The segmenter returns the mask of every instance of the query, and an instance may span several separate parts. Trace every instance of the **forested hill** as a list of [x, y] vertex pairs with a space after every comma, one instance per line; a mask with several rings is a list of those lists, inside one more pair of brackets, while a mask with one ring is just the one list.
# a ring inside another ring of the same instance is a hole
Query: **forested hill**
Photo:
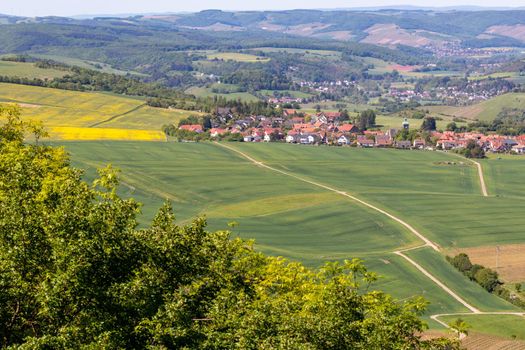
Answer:
[[[92, 67], [99, 65], [142, 76], [145, 80], [169, 87], [187, 88], [215, 82], [218, 78], [236, 85], [239, 78], [232, 75], [239, 72], [253, 80], [240, 87], [241, 91], [267, 89], [289, 89], [294, 81], [308, 81], [357, 80], [366, 76], [377, 62], [361, 60], [365, 57], [403, 65], [420, 65], [435, 64], [438, 57], [462, 54], [465, 48], [502, 47], [525, 48], [525, 10], [499, 11], [452, 11], [392, 10], [372, 11], [331, 11], [305, 10], [254, 12], [228, 12], [213, 10], [184, 14], [140, 15], [123, 18], [109, 17], [81, 19], [58, 17], [26, 18], [0, 15], [0, 54], [22, 54], [55, 60], [71, 65]], [[232, 52], [258, 55], [253, 62], [212, 57], [213, 52]], [[327, 60], [326, 53], [297, 52], [292, 49], [331, 51]], [[289, 49], [286, 53], [267, 49]], [[268, 77], [280, 77], [277, 81]]]

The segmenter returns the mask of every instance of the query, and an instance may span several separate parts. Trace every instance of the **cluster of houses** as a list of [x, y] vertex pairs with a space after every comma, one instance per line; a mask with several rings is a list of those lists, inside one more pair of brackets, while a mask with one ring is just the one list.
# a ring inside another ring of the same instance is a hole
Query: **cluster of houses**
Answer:
[[[430, 133], [430, 137], [411, 140], [396, 140], [399, 129], [379, 130], [360, 130], [356, 125], [341, 122], [342, 116], [340, 112], [322, 112], [306, 117], [300, 115], [296, 110], [288, 109], [283, 111], [283, 117], [275, 117], [253, 116], [236, 120], [227, 127], [216, 126], [209, 130], [210, 137], [217, 138], [227, 134], [238, 134], [244, 142], [283, 142], [308, 145], [319, 144], [344, 145], [352, 145], [365, 148], [377, 147], [407, 149], [433, 149], [454, 150], [464, 148], [472, 141], [488, 152], [513, 152], [525, 155], [525, 135], [512, 137], [499, 135], [486, 135], [472, 132], [460, 133], [449, 131], [442, 132], [434, 131]], [[179, 129], [199, 133], [204, 133], [202, 125], [194, 125], [181, 125]], [[409, 122], [405, 119], [400, 129], [409, 129]]]
[[455, 105], [460, 104], [470, 104], [487, 100], [493, 97], [507, 93], [511, 91], [510, 87], [505, 85], [497, 87], [487, 88], [481, 82], [473, 81], [461, 87], [456, 86], [440, 87], [435, 88], [432, 92], [426, 90], [424, 91], [418, 91], [411, 89], [403, 89], [394, 87], [389, 90], [387, 96], [397, 99], [404, 102], [415, 101], [432, 101]]
[[521, 154], [525, 154], [525, 135], [515, 136], [491, 135], [486, 135], [478, 133], [458, 133], [447, 131], [442, 133], [434, 132], [432, 136], [436, 138], [437, 140], [436, 146], [442, 149], [447, 150], [461, 149], [466, 147], [469, 142], [473, 141], [484, 150], [488, 152], [498, 153], [511, 152]]

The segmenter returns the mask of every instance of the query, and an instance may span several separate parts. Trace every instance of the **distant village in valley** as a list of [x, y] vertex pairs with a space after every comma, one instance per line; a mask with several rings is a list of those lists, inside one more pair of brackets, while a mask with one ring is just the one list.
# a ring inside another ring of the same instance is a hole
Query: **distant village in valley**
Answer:
[[371, 114], [373, 121], [368, 124], [358, 120], [359, 126], [349, 122], [345, 112], [319, 112], [312, 114], [305, 114], [299, 110], [293, 109], [284, 109], [281, 116], [276, 117], [256, 116], [250, 116], [237, 119], [229, 108], [218, 108], [213, 118], [207, 121], [208, 128], [201, 124], [185, 124], [179, 125], [176, 131], [164, 130], [168, 135], [175, 136], [180, 141], [191, 141], [207, 139], [246, 142], [285, 142], [290, 144], [347, 146], [367, 148], [386, 148], [432, 150], [445, 150], [460, 151], [470, 147], [476, 147], [484, 152], [525, 154], [525, 135], [511, 136], [473, 132], [436, 131], [435, 123], [426, 129], [418, 125], [413, 127], [410, 121], [405, 118], [398, 128], [392, 128], [385, 130], [379, 130], [373, 127], [366, 127], [374, 124], [375, 112], [371, 111], [361, 112]]

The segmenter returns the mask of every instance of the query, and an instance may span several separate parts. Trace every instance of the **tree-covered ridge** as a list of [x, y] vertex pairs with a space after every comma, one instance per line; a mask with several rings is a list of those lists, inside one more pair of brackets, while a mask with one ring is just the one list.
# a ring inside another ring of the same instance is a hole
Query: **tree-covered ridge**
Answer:
[[[122, 199], [117, 195], [118, 173], [110, 167], [100, 170], [99, 178], [90, 184], [83, 181], [81, 171], [70, 166], [68, 156], [63, 149], [42, 145], [38, 140], [45, 135], [40, 126], [20, 121], [18, 107], [0, 105], [0, 115], [4, 122], [0, 128], [0, 340], [1, 348], [41, 349], [97, 348], [162, 349], [453, 349], [457, 345], [446, 338], [423, 342], [418, 335], [425, 327], [419, 316], [424, 312], [426, 304], [421, 298], [399, 301], [386, 294], [373, 290], [373, 283], [378, 277], [357, 260], [326, 264], [318, 270], [311, 270], [300, 264], [258, 253], [251, 242], [231, 237], [228, 231], [207, 232], [205, 218], [198, 218], [183, 226], [176, 224], [171, 206], [166, 202], [148, 228], [138, 229], [136, 220], [140, 205], [132, 199]], [[24, 136], [32, 133], [36, 142], [24, 144]]]

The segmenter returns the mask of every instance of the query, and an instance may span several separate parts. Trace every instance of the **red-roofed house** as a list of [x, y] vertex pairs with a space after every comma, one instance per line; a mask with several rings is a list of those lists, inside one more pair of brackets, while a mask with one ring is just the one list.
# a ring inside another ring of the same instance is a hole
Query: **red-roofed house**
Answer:
[[201, 125], [195, 124], [191, 125], [181, 125], [178, 129], [190, 131], [198, 133], [200, 133], [204, 132], [204, 131]]
[[290, 117], [296, 115], [297, 115], [297, 110], [293, 109], [286, 109], [284, 110], [283, 111], [283, 115], [286, 117]]
[[210, 136], [213, 137], [217, 137], [224, 134], [228, 133], [229, 130], [227, 129], [217, 128], [214, 128], [210, 129]]
[[341, 132], [348, 133], [358, 133], [359, 131], [359, 130], [355, 125], [351, 124], [345, 124], [337, 126], [337, 130]]

